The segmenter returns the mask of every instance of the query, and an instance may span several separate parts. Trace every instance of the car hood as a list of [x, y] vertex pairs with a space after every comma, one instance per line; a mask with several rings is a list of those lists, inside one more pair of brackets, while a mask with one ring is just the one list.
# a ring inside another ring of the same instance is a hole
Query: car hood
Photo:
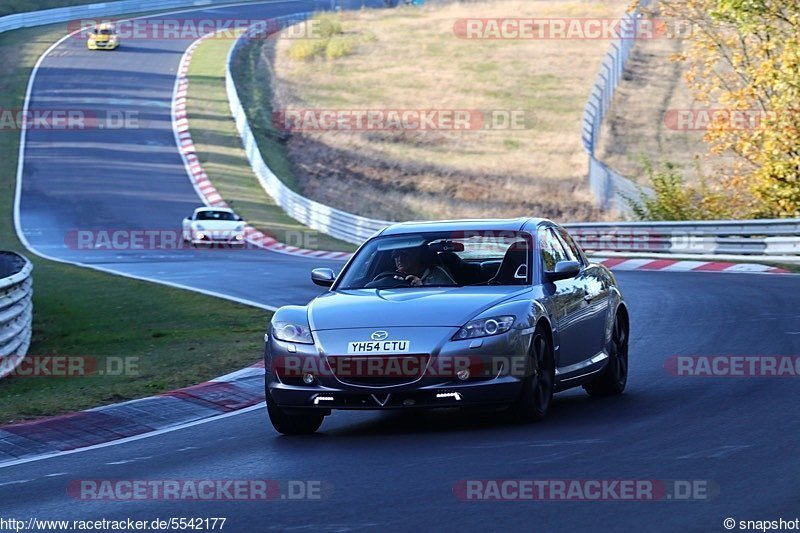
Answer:
[[511, 286], [482, 286], [476, 287], [409, 288], [397, 289], [367, 289], [332, 291], [319, 296], [308, 305], [308, 316], [311, 329], [316, 331], [348, 328], [417, 327], [460, 327], [474, 316], [489, 308], [530, 289], [529, 287]]

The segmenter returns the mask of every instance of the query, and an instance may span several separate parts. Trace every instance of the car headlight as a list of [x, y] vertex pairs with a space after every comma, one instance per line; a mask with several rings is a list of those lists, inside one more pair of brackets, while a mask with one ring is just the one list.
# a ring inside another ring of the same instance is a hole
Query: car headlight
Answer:
[[507, 332], [513, 325], [515, 319], [514, 316], [499, 316], [472, 320], [465, 325], [453, 336], [452, 340], [461, 340], [482, 337], [497, 335]]
[[235, 228], [235, 231], [243, 231], [244, 229], [244, 225], [240, 225]]
[[312, 344], [314, 343], [309, 326], [286, 322], [277, 321], [272, 324], [273, 335], [278, 340], [286, 342], [290, 342], [304, 344]]
[[199, 224], [198, 223], [195, 227], [195, 229], [201, 231], [205, 231], [205, 229], [203, 225]]

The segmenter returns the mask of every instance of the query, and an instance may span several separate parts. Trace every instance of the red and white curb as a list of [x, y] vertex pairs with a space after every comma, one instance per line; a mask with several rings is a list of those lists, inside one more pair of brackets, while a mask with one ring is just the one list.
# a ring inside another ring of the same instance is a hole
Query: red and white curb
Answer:
[[[186, 170], [195, 189], [206, 205], [213, 207], [229, 207], [210, 180], [197, 156], [190, 130], [187, 109], [188, 90], [189, 86], [188, 73], [193, 55], [197, 48], [207, 39], [213, 37], [216, 33], [210, 33], [197, 40], [186, 50], [179, 64], [172, 104], [172, 122], [177, 145], [185, 166]], [[347, 252], [336, 252], [306, 249], [293, 246], [280, 242], [247, 224], [245, 228], [245, 237], [248, 242], [258, 247], [276, 252], [299, 256], [327, 259], [346, 260], [352, 255]]]
[[40, 458], [131, 440], [181, 427], [191, 426], [246, 410], [259, 408], [264, 400], [263, 360], [255, 365], [200, 384], [172, 391], [156, 396], [20, 423], [0, 426], [0, 467], [26, 462]]
[[605, 258], [592, 256], [591, 261], [603, 264], [614, 271], [630, 271], [635, 270], [681, 272], [715, 272], [738, 273], [772, 273], [785, 274], [791, 272], [785, 269], [761, 264], [708, 261], [678, 260], [673, 259], [617, 258]]

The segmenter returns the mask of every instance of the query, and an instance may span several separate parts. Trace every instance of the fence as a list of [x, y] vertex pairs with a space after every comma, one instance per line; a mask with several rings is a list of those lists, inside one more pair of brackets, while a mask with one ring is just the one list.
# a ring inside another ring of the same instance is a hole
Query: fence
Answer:
[[[614, 171], [595, 156], [595, 152], [599, 138], [602, 122], [611, 105], [614, 93], [621, 79], [623, 71], [636, 37], [639, 33], [640, 7], [633, 11], [625, 14], [620, 24], [620, 38], [612, 42], [602, 64], [588, 101], [584, 109], [582, 132], [582, 143], [589, 157], [588, 174], [590, 188], [597, 203], [604, 210], [613, 209], [623, 215], [628, 215], [631, 211], [626, 198], [637, 198], [641, 192], [632, 181]], [[649, 188], [642, 188], [642, 192], [650, 194]], [[650, 2], [642, 1], [639, 6], [644, 6]]]
[[31, 276], [32, 264], [24, 257], [15, 253], [7, 252], [0, 252], [0, 377], [7, 375], [15, 368], [26, 354], [30, 344], [32, 328], [32, 280]]

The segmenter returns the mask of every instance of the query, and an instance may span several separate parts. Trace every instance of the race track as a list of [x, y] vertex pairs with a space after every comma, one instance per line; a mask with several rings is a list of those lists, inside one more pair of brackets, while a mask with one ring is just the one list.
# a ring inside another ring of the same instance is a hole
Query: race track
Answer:
[[[629, 386], [625, 396], [591, 399], [580, 390], [558, 395], [547, 421], [534, 425], [514, 425], [492, 412], [337, 413], [327, 419], [318, 435], [300, 438], [278, 437], [261, 409], [140, 440], [0, 469], [0, 503], [5, 514], [23, 517], [86, 519], [109, 518], [227, 517], [226, 531], [286, 530], [342, 531], [378, 528], [393, 532], [431, 529], [595, 531], [668, 530], [721, 531], [723, 519], [792, 519], [800, 515], [800, 466], [795, 447], [800, 428], [797, 378], [723, 378], [677, 377], [664, 370], [665, 361], [672, 355], [800, 355], [800, 276], [704, 273], [621, 272], [617, 275], [630, 307], [632, 321]], [[176, 149], [170, 122], [170, 100], [180, 55], [191, 41], [143, 41], [112, 54], [89, 54], [80, 40], [66, 39], [43, 62], [32, 88], [31, 104], [66, 108], [137, 111], [148, 118], [147, 126], [134, 131], [28, 131], [18, 223], [31, 247], [45, 255], [139, 277], [148, 277], [272, 306], [305, 302], [319, 292], [308, 280], [308, 270], [325, 262], [268, 252], [175, 251], [115, 252], [76, 250], [65, 245], [65, 234], [77, 228], [171, 229], [199, 203]], [[463, 502], [452, 491], [461, 479], [703, 479], [720, 492], [708, 501]], [[67, 495], [67, 482], [78, 479], [223, 479], [321, 480], [325, 489], [320, 501], [230, 502], [80, 502]], [[311, 1], [207, 10], [192, 17], [266, 18], [314, 7]]]

